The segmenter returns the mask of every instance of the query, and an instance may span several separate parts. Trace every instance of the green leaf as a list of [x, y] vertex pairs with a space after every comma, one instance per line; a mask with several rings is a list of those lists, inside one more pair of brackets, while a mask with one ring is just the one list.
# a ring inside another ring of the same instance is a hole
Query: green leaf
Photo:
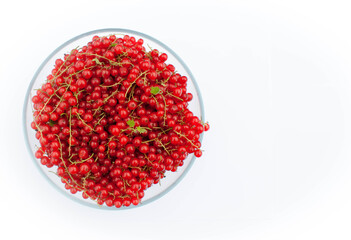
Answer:
[[56, 124], [56, 122], [55, 122], [50, 119], [49, 121], [49, 125], [52, 126]]
[[159, 87], [151, 87], [151, 91], [150, 92], [154, 95], [158, 94], [160, 91]]
[[113, 47], [117, 45], [117, 43], [111, 43], [110, 46]]
[[143, 133], [145, 133], [147, 130], [146, 129], [139, 126], [136, 127], [138, 128], [136, 128], [138, 132]]
[[129, 127], [134, 128], [135, 124], [135, 123], [133, 119], [129, 120], [128, 119], [127, 123]]

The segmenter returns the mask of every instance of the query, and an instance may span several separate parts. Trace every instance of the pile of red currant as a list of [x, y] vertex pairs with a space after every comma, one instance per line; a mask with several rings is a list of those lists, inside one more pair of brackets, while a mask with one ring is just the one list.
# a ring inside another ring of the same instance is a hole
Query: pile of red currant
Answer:
[[116, 207], [138, 205], [144, 196], [144, 191], [162, 179], [166, 171], [176, 171], [190, 153], [198, 157], [202, 156], [200, 134], [209, 129], [208, 123], [204, 123], [188, 109], [188, 104], [194, 96], [187, 91], [187, 77], [176, 73], [174, 66], [166, 63], [168, 56], [155, 49], [146, 50], [143, 39], [136, 40], [133, 36], [124, 35], [122, 38], [112, 35], [103, 37], [94, 36], [91, 42], [81, 48], [74, 49], [62, 59], [56, 59], [54, 68], [45, 82], [32, 98], [34, 111], [31, 126], [35, 131], [40, 144], [35, 154], [42, 164], [50, 168], [57, 165], [57, 174], [67, 189], [73, 194], [81, 192], [83, 198], [95, 200], [98, 204]]

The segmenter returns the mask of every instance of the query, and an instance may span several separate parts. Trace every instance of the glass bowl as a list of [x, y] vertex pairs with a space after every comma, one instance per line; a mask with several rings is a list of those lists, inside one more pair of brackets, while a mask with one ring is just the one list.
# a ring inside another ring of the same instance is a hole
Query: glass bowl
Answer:
[[[195, 158], [193, 154], [189, 154], [184, 161], [184, 165], [175, 172], [167, 171], [164, 178], [160, 180], [160, 184], [154, 184], [145, 191], [145, 196], [137, 206], [131, 205], [128, 207], [115, 208], [104, 205], [101, 206], [92, 200], [83, 198], [80, 193], [75, 194], [71, 194], [69, 190], [66, 190], [59, 177], [54, 174], [55, 167], [51, 168], [41, 165], [39, 160], [34, 157], [37, 146], [40, 146], [39, 142], [35, 137], [35, 132], [30, 126], [33, 119], [32, 104], [31, 99], [35, 93], [35, 89], [39, 89], [45, 81], [47, 76], [50, 74], [56, 59], [61, 58], [67, 53], [78, 46], [81, 47], [87, 44], [95, 35], [102, 36], [106, 36], [112, 34], [133, 36], [137, 39], [142, 38], [144, 41], [144, 46], [149, 46], [162, 52], [167, 53], [168, 57], [167, 63], [173, 64], [179, 73], [188, 77], [187, 90], [193, 94], [193, 99], [189, 104], [190, 110], [204, 122], [204, 111], [203, 104], [199, 88], [190, 70], [178, 55], [166, 45], [152, 37], [142, 33], [125, 29], [112, 28], [110, 29], [102, 29], [88, 32], [75, 37], [67, 41], [52, 52], [44, 61], [34, 75], [29, 85], [25, 98], [23, 110], [23, 125], [26, 145], [28, 150], [35, 165], [46, 180], [56, 189], [67, 197], [83, 205], [100, 209], [114, 210], [129, 209], [141, 206], [154, 201], [163, 196], [177, 185], [186, 175], [193, 164]], [[202, 141], [202, 133], [199, 140]]]

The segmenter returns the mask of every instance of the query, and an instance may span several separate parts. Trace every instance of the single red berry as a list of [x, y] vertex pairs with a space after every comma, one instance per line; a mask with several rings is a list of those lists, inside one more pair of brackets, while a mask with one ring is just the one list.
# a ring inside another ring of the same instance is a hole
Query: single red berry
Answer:
[[73, 175], [78, 173], [79, 170], [77, 166], [75, 165], [70, 165], [68, 168], [69, 173]]
[[87, 85], [87, 81], [83, 78], [79, 78], [76, 83], [77, 87], [80, 89], [84, 89]]
[[91, 70], [90, 69], [87, 69], [83, 70], [82, 74], [83, 78], [87, 79], [87, 80], [91, 78], [93, 74]]
[[210, 127], [211, 126], [207, 123], [205, 123], [204, 126], [204, 131], [208, 131]]
[[123, 204], [123, 201], [121, 199], [118, 199], [114, 200], [114, 205], [116, 208], [120, 208]]
[[202, 151], [199, 149], [194, 152], [195, 157], [196, 157], [198, 158], [202, 156]]
[[168, 58], [167, 54], [166, 53], [162, 53], [159, 57], [159, 59], [161, 62], [165, 62]]
[[141, 144], [139, 147], [139, 151], [142, 153], [148, 153], [149, 151], [149, 146], [146, 144]]
[[120, 130], [116, 125], [112, 125], [114, 126], [111, 126], [109, 130], [112, 135], [117, 136], [120, 134]]
[[79, 170], [80, 174], [84, 174], [83, 175], [87, 174], [90, 170], [90, 165], [88, 163], [84, 163], [80, 165]]

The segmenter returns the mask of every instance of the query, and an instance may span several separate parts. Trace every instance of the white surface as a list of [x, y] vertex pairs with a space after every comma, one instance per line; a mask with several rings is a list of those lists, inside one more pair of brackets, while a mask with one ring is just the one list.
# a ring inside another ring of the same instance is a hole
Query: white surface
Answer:
[[[0, 145], [1, 151], [0, 182], [0, 239], [100, 239], [106, 237], [121, 239], [263, 239], [271, 240], [290, 239], [350, 239], [351, 191], [351, 55], [350, 4], [345, 1], [193, 1], [110, 1], [60, 1], [54, 2], [8, 1], [0, 7], [0, 24], [2, 32], [0, 39], [0, 80], [2, 84], [0, 91]], [[83, 32], [108, 27], [130, 28], [151, 35], [169, 46], [182, 57], [196, 77], [204, 98], [206, 118], [211, 124], [211, 129], [204, 138], [203, 145], [206, 151], [179, 185], [164, 197], [155, 202], [138, 209], [123, 211], [101, 211], [81, 206], [58, 193], [39, 174], [25, 148], [21, 122], [23, 101], [27, 86], [39, 65], [61, 43]]]

